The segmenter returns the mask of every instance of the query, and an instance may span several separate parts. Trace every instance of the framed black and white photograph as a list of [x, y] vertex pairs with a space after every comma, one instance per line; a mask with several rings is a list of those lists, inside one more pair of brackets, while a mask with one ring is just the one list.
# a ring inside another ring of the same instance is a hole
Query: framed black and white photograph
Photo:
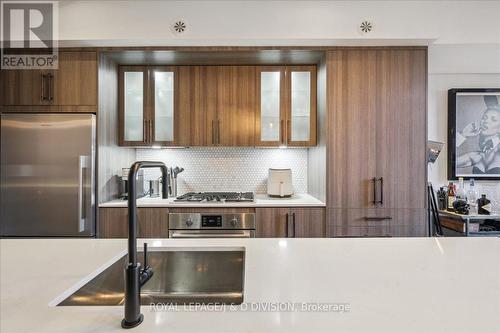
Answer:
[[471, 88], [469, 89], [449, 89], [448, 94], [448, 179], [455, 179], [459, 177], [492, 180], [500, 180], [500, 88]]

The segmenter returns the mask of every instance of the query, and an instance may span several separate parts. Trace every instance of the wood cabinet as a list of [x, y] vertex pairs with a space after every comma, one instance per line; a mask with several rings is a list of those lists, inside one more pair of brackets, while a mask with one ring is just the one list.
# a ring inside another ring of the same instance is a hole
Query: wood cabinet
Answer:
[[330, 223], [327, 226], [327, 234], [337, 237], [425, 237], [427, 234], [427, 213], [425, 209], [396, 209], [369, 208], [365, 209], [329, 209], [328, 214]]
[[257, 70], [257, 109], [255, 131], [255, 146], [315, 146], [317, 139], [317, 126], [316, 103], [317, 97], [316, 66], [260, 66]]
[[[402, 219], [407, 222], [398, 222], [397, 227], [409, 225], [419, 225], [425, 220], [427, 163], [426, 150], [426, 49], [402, 49], [389, 48], [385, 49], [349, 49], [327, 52], [327, 104], [328, 112], [327, 165], [327, 207], [340, 210], [328, 214], [328, 224], [341, 228], [329, 228], [329, 236], [337, 235], [336, 230], [350, 230], [362, 219], [372, 219], [371, 213], [384, 215], [388, 212], [393, 221]], [[392, 227], [397, 225], [379, 220], [375, 227], [362, 225], [358, 227], [372, 229], [386, 223]], [[405, 215], [411, 211], [419, 212]]]
[[255, 96], [256, 82], [255, 66], [123, 66], [120, 69], [120, 91], [121, 145], [146, 146], [156, 145], [173, 146], [253, 146], [256, 104]]
[[[168, 238], [168, 208], [137, 208], [137, 222], [138, 226], [137, 231], [139, 238]], [[99, 208], [99, 225], [98, 229], [99, 231], [98, 238], [124, 238], [128, 237], [128, 208]]]
[[2, 110], [9, 111], [83, 111], [96, 112], [97, 104], [97, 57], [96, 52], [90, 51], [79, 52], [69, 51], [60, 51], [58, 69], [52, 70], [2, 70], [0, 81], [0, 97]]
[[267, 238], [282, 237], [309, 238], [325, 236], [325, 208], [256, 208], [256, 231], [257, 237]]
[[217, 106], [216, 131], [216, 144], [222, 146], [254, 146], [254, 141], [256, 104], [256, 70], [255, 66], [217, 66]]
[[146, 146], [161, 145], [176, 146], [189, 144], [189, 133], [186, 133], [183, 117], [189, 116], [189, 110], [180, 107], [181, 101], [179, 90], [179, 72], [177, 67], [173, 66], [121, 66], [119, 72], [119, 141], [121, 146]]

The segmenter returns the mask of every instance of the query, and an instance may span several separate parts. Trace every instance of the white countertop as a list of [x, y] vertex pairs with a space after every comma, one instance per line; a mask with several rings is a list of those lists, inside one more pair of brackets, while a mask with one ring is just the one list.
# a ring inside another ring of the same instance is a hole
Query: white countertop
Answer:
[[[272, 198], [264, 194], [255, 194], [255, 202], [245, 203], [232, 202], [224, 203], [205, 202], [200, 203], [174, 202], [175, 198], [170, 198], [166, 199], [145, 197], [137, 200], [137, 206], [140, 207], [179, 207], [177, 208], [186, 207], [264, 207], [325, 207], [326, 204], [308, 194], [296, 194], [289, 198]], [[115, 200], [99, 204], [99, 207], [127, 207], [127, 200]]]
[[[254, 304], [258, 302], [304, 302], [349, 303], [350, 311], [346, 313], [290, 312], [191, 312], [153, 311], [146, 305], [141, 310], [146, 319], [132, 332], [321, 332], [420, 333], [467, 332], [496, 333], [500, 331], [500, 238], [395, 238], [391, 239], [312, 239], [150, 240], [150, 247], [244, 246], [246, 251], [244, 304]], [[35, 239], [27, 240], [1, 239], [0, 244], [0, 327], [1, 333], [34, 332], [46, 333], [89, 332], [124, 332], [119, 325], [123, 315], [122, 306], [52, 307], [47, 305], [64, 292], [78, 284], [87, 276], [103, 267], [126, 249], [126, 240], [76, 239]]]

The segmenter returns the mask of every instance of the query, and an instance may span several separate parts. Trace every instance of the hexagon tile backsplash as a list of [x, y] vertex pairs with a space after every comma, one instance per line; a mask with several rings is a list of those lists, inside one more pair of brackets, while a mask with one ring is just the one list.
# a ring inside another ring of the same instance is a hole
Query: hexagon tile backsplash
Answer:
[[[268, 168], [291, 168], [295, 193], [307, 193], [307, 162], [308, 150], [302, 148], [292, 149], [264, 148], [205, 147], [207, 148], [155, 149], [148, 149], [140, 148], [136, 149], [136, 160], [145, 160], [162, 161], [169, 167], [179, 166], [185, 169], [178, 177], [178, 195], [188, 192], [233, 191], [241, 192], [250, 191], [257, 193], [267, 193], [267, 182]], [[153, 169], [144, 169], [145, 181], [160, 177], [160, 171]]]

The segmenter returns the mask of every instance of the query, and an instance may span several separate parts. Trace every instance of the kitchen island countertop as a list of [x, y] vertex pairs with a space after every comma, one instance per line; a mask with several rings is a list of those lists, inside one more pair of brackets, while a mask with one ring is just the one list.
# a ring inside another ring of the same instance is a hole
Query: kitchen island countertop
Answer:
[[[207, 202], [174, 202], [175, 198], [170, 198], [166, 199], [145, 197], [137, 199], [137, 207], [166, 207], [170, 208], [199, 207], [218, 207], [222, 208], [237, 207], [325, 207], [325, 203], [308, 194], [302, 193], [304, 194], [296, 194], [289, 198], [272, 198], [264, 194], [255, 194], [255, 202], [229, 202], [225, 203]], [[103, 208], [118, 207], [127, 207], [127, 201], [118, 199], [99, 204], [99, 207]]]
[[[166, 310], [154, 311], [148, 306], [143, 306], [144, 322], [132, 332], [281, 332], [428, 332], [467, 332], [496, 333], [500, 331], [500, 238], [398, 238], [394, 239], [270, 239], [147, 240], [152, 248], [201, 247], [244, 247], [246, 251], [245, 284], [244, 302], [251, 308], [254, 304], [321, 303], [342, 303], [351, 307], [347, 312], [287, 311], [236, 311], [199, 311], [195, 312]], [[6, 333], [29, 332], [51, 333], [60, 332], [126, 332], [119, 326], [124, 312], [122, 306], [80, 306], [54, 307], [49, 304], [70, 288], [83, 284], [84, 279], [92, 273], [101, 270], [126, 252], [126, 240], [76, 239], [1, 239], [0, 244], [0, 331]]]

